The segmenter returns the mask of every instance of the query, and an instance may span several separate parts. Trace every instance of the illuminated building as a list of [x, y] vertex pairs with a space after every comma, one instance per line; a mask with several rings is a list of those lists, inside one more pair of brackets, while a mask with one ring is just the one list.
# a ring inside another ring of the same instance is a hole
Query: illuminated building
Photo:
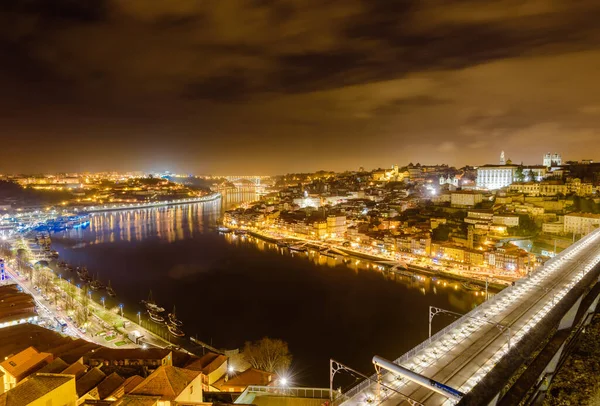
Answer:
[[580, 213], [572, 213], [564, 216], [564, 232], [568, 233], [581, 234], [587, 234], [591, 232], [597, 228], [600, 224], [600, 214]]
[[543, 158], [543, 165], [547, 168], [555, 167], [563, 165], [562, 164], [562, 158], [560, 154], [556, 153], [552, 154], [550, 153], [546, 153]]
[[516, 173], [518, 166], [516, 165], [485, 165], [477, 168], [477, 180], [476, 184], [478, 188], [494, 190], [509, 186], [514, 182]]
[[469, 207], [473, 207], [478, 204], [482, 202], [483, 198], [483, 194], [481, 193], [470, 191], [462, 191], [458, 192], [451, 192], [451, 207], [462, 207], [464, 208]]

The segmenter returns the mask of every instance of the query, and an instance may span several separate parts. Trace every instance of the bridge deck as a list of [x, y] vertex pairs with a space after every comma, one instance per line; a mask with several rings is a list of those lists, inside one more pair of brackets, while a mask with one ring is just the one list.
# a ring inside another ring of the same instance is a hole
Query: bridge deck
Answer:
[[[492, 323], [497, 323], [510, 329], [510, 344], [515, 344], [547, 314], [583, 276], [600, 261], [600, 230], [596, 230], [551, 260], [542, 268], [503, 291], [462, 318], [452, 324], [396, 361], [405, 367], [466, 393], [478, 383], [498, 362], [508, 351], [508, 332]], [[447, 398], [406, 380], [398, 380], [393, 374], [387, 373], [383, 375], [383, 383], [419, 402], [428, 405], [448, 405], [454, 403]], [[377, 384], [364, 384], [357, 389], [349, 391], [345, 405], [382, 403], [387, 406], [402, 404], [402, 397], [391, 391], [381, 391], [377, 399]]]

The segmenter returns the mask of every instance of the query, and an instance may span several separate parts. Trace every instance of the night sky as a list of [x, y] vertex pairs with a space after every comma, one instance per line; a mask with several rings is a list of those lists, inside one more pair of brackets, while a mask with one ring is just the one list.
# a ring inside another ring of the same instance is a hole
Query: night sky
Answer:
[[108, 170], [168, 170], [192, 173], [245, 174], [272, 174], [323, 169], [338, 170], [380, 167], [415, 162], [457, 165], [497, 163], [501, 149], [515, 162], [540, 163], [544, 152], [560, 152], [565, 159], [600, 159], [600, 1], [594, 0], [106, 0], [0, 0], [0, 131], [2, 135], [0, 173], [10, 172]]

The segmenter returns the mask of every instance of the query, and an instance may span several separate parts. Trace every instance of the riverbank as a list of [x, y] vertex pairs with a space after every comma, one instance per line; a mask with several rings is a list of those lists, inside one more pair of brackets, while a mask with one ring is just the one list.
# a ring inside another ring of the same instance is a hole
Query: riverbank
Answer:
[[209, 195], [199, 197], [173, 200], [152, 202], [136, 204], [114, 205], [110, 205], [83, 207], [77, 208], [81, 212], [85, 212], [89, 213], [96, 212], [108, 212], [113, 211], [137, 209], [152, 208], [177, 205], [199, 203], [208, 202], [220, 199], [223, 196], [218, 191]]
[[[480, 279], [443, 271], [424, 268], [410, 264], [406, 264], [408, 270], [401, 273], [412, 272], [416, 274], [447, 279], [463, 283], [468, 283], [482, 288], [486, 288], [486, 281]], [[346, 247], [328, 244], [323, 244], [335, 249], [342, 251], [351, 257], [361, 259], [365, 259], [376, 263], [384, 261], [389, 262], [393, 261], [392, 259], [373, 255], [353, 250]], [[276, 243], [282, 240], [294, 240], [316, 246], [315, 244], [309, 241], [294, 237], [285, 238], [277, 238], [252, 230], [246, 230], [247, 234], [271, 243]], [[500, 291], [509, 285], [510, 281], [503, 283], [488, 281], [487, 284], [489, 290]]]

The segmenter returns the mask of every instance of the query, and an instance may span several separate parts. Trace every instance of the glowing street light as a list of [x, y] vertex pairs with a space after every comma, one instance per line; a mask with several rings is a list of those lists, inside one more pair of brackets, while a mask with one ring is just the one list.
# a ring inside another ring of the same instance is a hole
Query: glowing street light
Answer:
[[104, 309], [105, 309], [105, 297], [101, 297], [101, 301]]
[[123, 304], [119, 304], [120, 311], [121, 313], [122, 318], [123, 316], [123, 309], [124, 305]]

